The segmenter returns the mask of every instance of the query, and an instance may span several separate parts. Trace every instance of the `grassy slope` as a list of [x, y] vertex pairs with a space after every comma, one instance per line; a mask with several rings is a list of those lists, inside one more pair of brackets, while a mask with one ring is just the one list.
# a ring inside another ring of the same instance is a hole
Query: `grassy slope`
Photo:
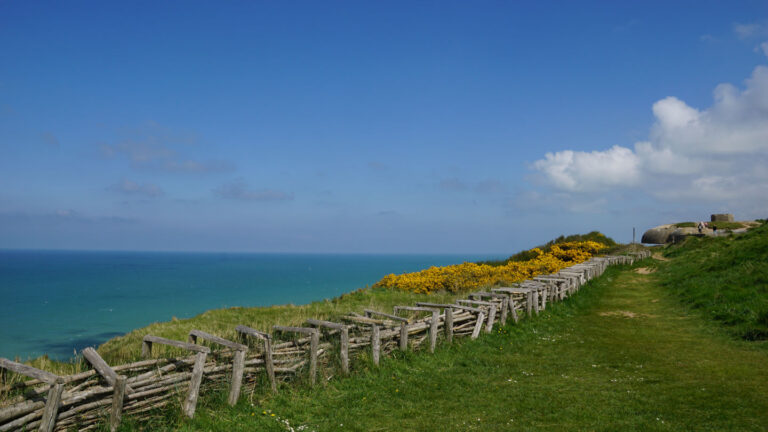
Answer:
[[379, 369], [360, 366], [351, 379], [330, 379], [317, 389], [286, 387], [275, 397], [256, 391], [232, 409], [224, 404], [225, 392], [204, 398], [194, 421], [166, 417], [148, 429], [286, 431], [286, 421], [297, 430], [333, 431], [338, 430], [380, 431], [397, 430], [446, 431], [499, 430], [768, 430], [768, 350], [763, 346], [732, 339], [722, 329], [697, 314], [690, 315], [674, 295], [659, 285], [660, 274], [643, 275], [615, 267], [565, 303], [556, 304], [537, 318], [505, 327], [476, 341], [464, 341], [451, 347], [443, 346], [433, 355], [418, 353], [384, 359]]
[[663, 286], [675, 293], [692, 308], [700, 310], [707, 318], [722, 322], [735, 336], [749, 340], [768, 340], [768, 224], [764, 224], [743, 235], [714, 238], [689, 238], [681, 245], [668, 247], [663, 255], [674, 260], [660, 265], [659, 278]]
[[[394, 305], [411, 305], [418, 301], [425, 301], [424, 295], [381, 288], [370, 288], [355, 291], [333, 299], [313, 302], [305, 305], [281, 305], [266, 307], [243, 308], [238, 307], [210, 310], [188, 319], [154, 323], [148, 326], [134, 330], [125, 335], [111, 339], [98, 348], [100, 355], [110, 364], [121, 364], [140, 359], [141, 341], [144, 335], [149, 334], [179, 340], [186, 340], [190, 330], [198, 329], [236, 341], [235, 327], [240, 324], [267, 331], [274, 325], [301, 325], [307, 318], [330, 319], [344, 315], [352, 311], [359, 312], [366, 308], [381, 310], [391, 310]], [[70, 363], [52, 361], [43, 356], [28, 362], [33, 366], [59, 374], [70, 374], [90, 369], [80, 357]], [[443, 303], [453, 303], [456, 295], [448, 293], [433, 293], [425, 300]], [[156, 346], [166, 355], [188, 355], [181, 350], [162, 346]]]

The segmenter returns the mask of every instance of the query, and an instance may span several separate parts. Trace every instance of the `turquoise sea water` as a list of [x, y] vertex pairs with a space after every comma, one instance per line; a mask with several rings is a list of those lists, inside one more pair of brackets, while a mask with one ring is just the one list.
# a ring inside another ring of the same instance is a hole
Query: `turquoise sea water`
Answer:
[[26, 251], [0, 251], [0, 357], [25, 359], [47, 354], [53, 358], [66, 359], [86, 346], [95, 346], [113, 337], [157, 321], [168, 321], [174, 317], [187, 318], [211, 309], [235, 306], [264, 306], [289, 303], [300, 304], [336, 296], [374, 283], [386, 274], [419, 270], [434, 265], [443, 265], [497, 257], [484, 255], [331, 255], [285, 254], [177, 253]]

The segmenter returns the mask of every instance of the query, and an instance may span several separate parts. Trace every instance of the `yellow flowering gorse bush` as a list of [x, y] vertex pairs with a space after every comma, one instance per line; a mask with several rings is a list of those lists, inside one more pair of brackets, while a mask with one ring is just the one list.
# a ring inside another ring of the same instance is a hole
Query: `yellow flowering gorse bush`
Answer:
[[515, 262], [510, 262], [504, 265], [496, 266], [467, 262], [460, 264], [441, 267], [433, 267], [417, 272], [398, 275], [392, 274], [386, 276], [373, 286], [395, 288], [413, 292], [426, 294], [439, 291], [448, 291], [454, 293], [473, 290], [479, 287], [512, 283], [526, 280], [538, 275], [554, 273], [565, 267], [586, 261], [605, 246], [600, 243], [592, 241], [570, 242], [552, 245], [550, 252], [544, 252], [538, 248], [530, 249], [537, 256], [527, 261]]

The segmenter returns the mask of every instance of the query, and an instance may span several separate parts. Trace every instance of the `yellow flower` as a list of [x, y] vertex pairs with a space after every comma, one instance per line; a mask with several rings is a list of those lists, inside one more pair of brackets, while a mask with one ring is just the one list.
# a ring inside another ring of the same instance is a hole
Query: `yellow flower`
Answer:
[[398, 275], [391, 274], [386, 276], [374, 285], [425, 294], [443, 290], [455, 293], [469, 291], [484, 286], [518, 282], [542, 274], [554, 273], [565, 267], [586, 261], [605, 246], [592, 240], [582, 242], [569, 242], [552, 245], [550, 251], [545, 253], [540, 248], [534, 248], [529, 251], [535, 257], [527, 261], [519, 262], [512, 262], [499, 266], [494, 266], [466, 262], [461, 264], [442, 267], [433, 267], [417, 272]]

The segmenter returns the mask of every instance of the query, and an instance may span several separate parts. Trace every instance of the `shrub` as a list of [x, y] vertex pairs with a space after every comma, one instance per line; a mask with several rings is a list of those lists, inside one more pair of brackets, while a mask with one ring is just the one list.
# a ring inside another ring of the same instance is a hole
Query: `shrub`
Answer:
[[565, 267], [586, 261], [606, 245], [593, 241], [579, 241], [577, 242], [566, 242], [549, 245], [549, 251], [545, 251], [540, 248], [534, 248], [524, 252], [529, 259], [525, 261], [509, 261], [503, 265], [494, 265], [466, 262], [461, 264], [442, 267], [431, 267], [423, 271], [398, 275], [391, 274], [386, 276], [373, 286], [395, 288], [413, 292], [426, 294], [441, 291], [456, 293], [472, 290], [482, 286], [490, 286], [518, 282], [538, 275], [553, 273]]

